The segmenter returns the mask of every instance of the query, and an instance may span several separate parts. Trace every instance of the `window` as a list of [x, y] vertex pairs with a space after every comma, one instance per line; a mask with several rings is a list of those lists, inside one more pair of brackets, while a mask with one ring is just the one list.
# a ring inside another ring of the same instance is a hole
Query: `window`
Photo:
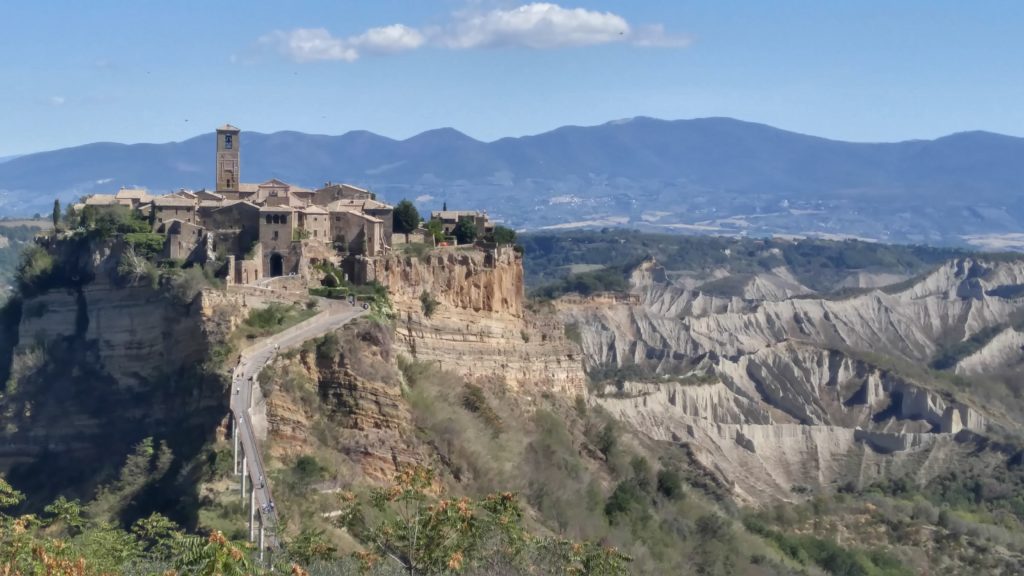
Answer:
[[232, 149], [233, 147], [233, 136], [231, 135], [225, 135], [224, 140], [224, 148], [227, 149]]
[[341, 219], [340, 216], [335, 216], [335, 220], [336, 222], [340, 222]]
[[276, 229], [274, 232], [273, 230], [273, 237], [272, 239], [276, 241], [279, 237], [279, 233]]
[[314, 238], [318, 237], [318, 230], [314, 229], [313, 232], [313, 236]]
[[272, 219], [271, 215], [268, 214], [266, 217], [266, 222], [267, 224], [271, 224]]

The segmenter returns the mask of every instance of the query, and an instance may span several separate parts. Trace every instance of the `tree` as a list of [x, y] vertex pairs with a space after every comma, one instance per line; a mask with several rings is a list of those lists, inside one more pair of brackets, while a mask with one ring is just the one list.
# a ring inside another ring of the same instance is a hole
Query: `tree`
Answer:
[[499, 225], [493, 229], [493, 239], [496, 244], [513, 244], [516, 239], [516, 232], [509, 228]]
[[53, 224], [55, 230], [59, 227], [61, 216], [61, 209], [59, 199], [54, 200], [52, 216]]
[[337, 550], [324, 535], [324, 530], [307, 529], [300, 531], [300, 533], [286, 545], [287, 554], [291, 560], [302, 565], [308, 566], [316, 561], [325, 561], [333, 559]]
[[671, 500], [676, 500], [684, 497], [680, 473], [676, 467], [670, 466], [661, 469], [657, 475], [657, 489], [660, 494]]
[[416, 230], [420, 222], [420, 216], [416, 208], [410, 201], [403, 199], [395, 208], [393, 212], [393, 227], [395, 232], [402, 233], [408, 233]]
[[246, 555], [241, 549], [233, 545], [225, 538], [220, 531], [212, 533], [207, 540], [197, 536], [190, 536], [182, 539], [180, 544], [181, 552], [176, 564], [178, 568], [187, 573], [199, 576], [242, 576], [253, 574], [253, 568]]
[[440, 243], [444, 241], [445, 235], [442, 221], [434, 219], [429, 221], [426, 226], [427, 229], [433, 237], [435, 243]]
[[471, 218], [464, 218], [459, 220], [453, 232], [458, 244], [469, 244], [475, 241], [477, 234], [476, 226]]

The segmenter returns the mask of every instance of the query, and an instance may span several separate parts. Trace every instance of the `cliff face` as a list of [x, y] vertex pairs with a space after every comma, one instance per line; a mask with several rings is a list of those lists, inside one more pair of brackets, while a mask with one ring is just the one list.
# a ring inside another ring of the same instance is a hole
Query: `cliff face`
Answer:
[[[632, 301], [604, 302], [566, 299], [558, 304], [565, 321], [578, 326], [588, 367], [639, 364], [658, 374], [713, 373], [713, 384], [627, 382], [623, 391], [593, 399], [655, 438], [691, 443], [698, 458], [733, 483], [738, 496], [756, 501], [793, 497], [793, 486], [824, 487], [849, 480], [862, 483], [903, 470], [922, 481], [954, 464], [956, 459], [972, 452], [970, 432], [983, 435], [992, 426], [1012, 426], [1001, 407], [931, 376], [926, 366], [949, 346], [1007, 322], [1024, 312], [1024, 263], [960, 259], [918, 279], [836, 300], [761, 290], [762, 300], [749, 293], [735, 298], [712, 297], [670, 282], [654, 262], [645, 263], [632, 276]], [[1021, 361], [1017, 333], [1008, 329], [955, 367], [958, 374], [995, 373]]]
[[18, 352], [59, 340], [74, 339], [91, 350], [95, 367], [108, 373], [118, 387], [142, 387], [159, 378], [166, 371], [173, 371], [178, 367], [201, 363], [208, 351], [209, 340], [204, 331], [206, 318], [199, 302], [192, 306], [172, 304], [165, 294], [147, 287], [116, 288], [108, 282], [94, 282], [76, 291], [64, 290], [52, 291], [24, 301], [22, 318], [18, 326]]
[[[207, 367], [212, 353], [237, 321], [240, 309], [234, 302], [215, 293], [198, 295], [186, 302], [174, 297], [167, 289], [144, 286], [119, 287], [112, 274], [117, 265], [117, 252], [102, 247], [80, 253], [89, 280], [77, 286], [54, 288], [9, 304], [5, 317], [2, 348], [8, 367], [5, 391], [0, 400], [5, 426], [0, 432], [0, 472], [46, 503], [57, 492], [84, 499], [91, 498], [97, 485], [111, 480], [134, 445], [147, 437], [167, 444], [177, 458], [172, 475], [189, 465], [216, 431], [227, 413], [227, 382]], [[167, 483], [175, 486], [183, 477], [177, 477]]]
[[[522, 257], [511, 249], [489, 252], [472, 249], [439, 249], [421, 257], [397, 254], [388, 257], [380, 268], [397, 313], [396, 344], [408, 355], [422, 361], [437, 362], [445, 368], [470, 378], [502, 378], [510, 388], [560, 391], [569, 394], [584, 393], [585, 379], [577, 346], [565, 338], [562, 322], [550, 315], [533, 313], [524, 308]], [[437, 302], [436, 309], [427, 317], [421, 297], [425, 293]]]
[[315, 348], [308, 347], [292, 355], [280, 358], [262, 373], [260, 378], [269, 428], [270, 456], [281, 461], [289, 460], [299, 454], [311, 454], [322, 448], [338, 451], [358, 467], [365, 479], [375, 482], [389, 480], [403, 465], [425, 461], [417, 446], [410, 414], [400, 387], [402, 377], [396, 368], [391, 346], [391, 335], [383, 328], [367, 322], [349, 326], [320, 342]]

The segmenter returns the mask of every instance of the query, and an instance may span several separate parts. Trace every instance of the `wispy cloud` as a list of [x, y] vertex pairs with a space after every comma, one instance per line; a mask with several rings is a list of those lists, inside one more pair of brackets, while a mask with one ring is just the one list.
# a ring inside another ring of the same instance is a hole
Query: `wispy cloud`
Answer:
[[66, 98], [62, 96], [52, 96], [47, 99], [47, 102], [52, 106], [61, 106], [66, 103]]
[[262, 44], [274, 46], [285, 55], [298, 62], [330, 60], [352, 62], [364, 54], [390, 54], [418, 49], [427, 45], [458, 50], [497, 47], [521, 47], [533, 49], [549, 49], [619, 43], [650, 47], [683, 47], [691, 43], [687, 37], [669, 35], [660, 24], [634, 27], [623, 17], [614, 13], [588, 10], [583, 8], [567, 8], [551, 3], [530, 3], [515, 8], [484, 11], [466, 11], [455, 14], [447, 25], [433, 28], [416, 28], [401, 23], [370, 29], [356, 36], [336, 37], [324, 28], [302, 28], [275, 31], [260, 38]]

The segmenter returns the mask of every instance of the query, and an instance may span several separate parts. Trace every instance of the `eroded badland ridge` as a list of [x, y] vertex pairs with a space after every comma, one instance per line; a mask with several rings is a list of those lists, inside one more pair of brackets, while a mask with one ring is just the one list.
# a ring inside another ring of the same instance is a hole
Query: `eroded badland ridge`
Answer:
[[793, 498], [794, 488], [823, 488], [846, 483], [865, 484], [900, 471], [911, 472], [922, 482], [949, 469], [976, 449], [975, 435], [985, 435], [990, 428], [1015, 429], [1017, 413], [921, 374], [902, 374], [891, 365], [892, 359], [925, 367], [939, 354], [943, 342], [967, 340], [993, 327], [1004, 326], [990, 342], [956, 364], [956, 372], [997, 373], [1015, 365], [1019, 353], [1011, 347], [1016, 331], [1004, 323], [1020, 314], [1023, 303], [1015, 294], [1024, 277], [1024, 263], [960, 258], [907, 285], [838, 299], [810, 296], [790, 297], [777, 293], [761, 298], [716, 298], [669, 283], [656, 263], [647, 261], [630, 278], [634, 303], [598, 301], [564, 302], [561, 312], [580, 329], [585, 360], [593, 366], [644, 365], [655, 375], [700, 374], [705, 380], [625, 382], [621, 391], [597, 400], [616, 414], [654, 437], [694, 443], [701, 460], [735, 483], [737, 496], [755, 502], [774, 497]]

